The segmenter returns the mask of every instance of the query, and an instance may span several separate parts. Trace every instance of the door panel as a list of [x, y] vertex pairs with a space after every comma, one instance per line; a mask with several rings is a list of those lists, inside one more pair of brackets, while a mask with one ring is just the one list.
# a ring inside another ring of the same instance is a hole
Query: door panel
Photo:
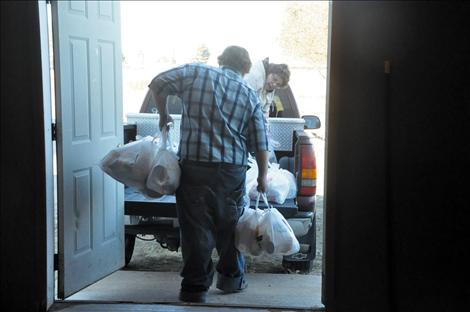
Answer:
[[58, 212], [59, 286], [58, 293], [60, 298], [65, 298], [115, 271], [124, 265], [124, 219], [123, 215], [124, 197], [123, 185], [103, 173], [97, 164], [107, 152], [123, 142], [122, 111], [122, 80], [120, 34], [119, 1], [98, 2], [94, 1], [52, 1], [52, 11], [56, 84]]

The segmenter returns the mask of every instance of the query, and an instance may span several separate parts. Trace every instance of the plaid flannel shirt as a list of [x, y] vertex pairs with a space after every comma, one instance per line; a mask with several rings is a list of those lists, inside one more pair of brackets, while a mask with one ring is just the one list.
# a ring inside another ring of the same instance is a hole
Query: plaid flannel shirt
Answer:
[[227, 67], [218, 68], [196, 63], [184, 65], [171, 69], [156, 76], [148, 86], [160, 96], [176, 95], [181, 98], [183, 105], [178, 156], [182, 159], [205, 162], [218, 162], [239, 165], [247, 165], [248, 152], [268, 151], [268, 141], [266, 127], [266, 121], [258, 98], [254, 90], [249, 87], [239, 73]]

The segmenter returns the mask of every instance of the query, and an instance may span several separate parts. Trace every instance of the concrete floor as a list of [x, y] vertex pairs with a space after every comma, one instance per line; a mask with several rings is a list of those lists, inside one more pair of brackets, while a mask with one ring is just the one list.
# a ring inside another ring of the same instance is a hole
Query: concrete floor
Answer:
[[176, 306], [178, 305], [148, 304], [116, 304], [110, 303], [106, 304], [102, 303], [98, 304], [94, 303], [55, 303], [48, 312], [55, 312], [59, 311], [64, 312], [297, 312], [324, 311], [324, 309], [303, 310], [305, 309], [275, 309], [271, 308], [267, 309], [246, 308], [228, 307], [210, 307], [206, 306], [184, 305]]
[[300, 310], [305, 311], [324, 311], [321, 301], [321, 277], [314, 275], [284, 274], [271, 274], [257, 273], [247, 274], [248, 288], [243, 292], [231, 294], [224, 294], [215, 288], [215, 284], [210, 288], [207, 302], [202, 306], [198, 304], [183, 304], [178, 299], [178, 294], [181, 278], [177, 272], [118, 271], [77, 293], [61, 303], [57, 303], [51, 311], [172, 311], [176, 312], [189, 311], [241, 311], [245, 312], [252, 311], [288, 311]]

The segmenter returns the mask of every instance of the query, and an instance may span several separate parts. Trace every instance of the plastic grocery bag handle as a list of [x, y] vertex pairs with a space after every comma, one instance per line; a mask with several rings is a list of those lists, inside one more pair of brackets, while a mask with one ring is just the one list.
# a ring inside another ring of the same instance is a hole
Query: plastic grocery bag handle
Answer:
[[173, 151], [173, 146], [172, 144], [171, 137], [169, 134], [169, 127], [173, 125], [173, 123], [169, 122], [167, 127], [165, 127], [162, 129], [160, 129], [160, 133], [155, 133], [153, 136], [153, 142], [158, 142], [158, 138], [160, 137], [160, 150], [166, 150], [169, 146]]
[[262, 198], [267, 207], [267, 209], [271, 209], [272, 207], [272, 205], [270, 205], [267, 199], [267, 197], [266, 193], [262, 192], [258, 192], [255, 208], [256, 209], [258, 209], [259, 201], [260, 201], [260, 197]]
[[258, 208], [261, 194], [262, 193], [258, 192], [256, 201], [255, 206], [255, 210], [259, 209]]
[[167, 147], [169, 137], [168, 132], [168, 126], [161, 129], [161, 136], [162, 140], [161, 145], [161, 149], [166, 149]]

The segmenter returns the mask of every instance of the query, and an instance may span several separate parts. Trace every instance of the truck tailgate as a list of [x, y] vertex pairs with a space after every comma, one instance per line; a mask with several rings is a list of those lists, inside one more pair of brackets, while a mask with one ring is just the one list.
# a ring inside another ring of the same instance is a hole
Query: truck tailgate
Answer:
[[[124, 209], [126, 215], [150, 216], [169, 217], [177, 217], [176, 210], [176, 199], [174, 195], [165, 195], [159, 198], [148, 198], [138, 191], [130, 187], [125, 187], [125, 204]], [[285, 218], [294, 217], [298, 211], [295, 199], [286, 199], [283, 204], [269, 203], [278, 209]], [[262, 209], [268, 208], [261, 201], [258, 207]], [[250, 207], [254, 208], [257, 201], [251, 200]]]
[[159, 198], [148, 198], [138, 191], [130, 187], [125, 187], [125, 204], [124, 208], [125, 212], [125, 215], [152, 216], [167, 217], [177, 217], [176, 210], [176, 200], [174, 195], [165, 195]]

